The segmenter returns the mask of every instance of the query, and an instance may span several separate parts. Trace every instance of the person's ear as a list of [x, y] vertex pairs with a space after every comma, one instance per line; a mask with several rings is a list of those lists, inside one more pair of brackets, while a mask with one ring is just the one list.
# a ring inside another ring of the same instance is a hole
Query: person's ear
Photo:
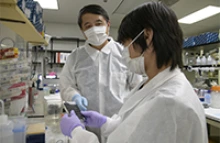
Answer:
[[107, 28], [106, 32], [109, 36], [110, 30], [110, 21], [108, 21], [107, 24]]
[[152, 41], [153, 37], [153, 30], [149, 28], [144, 30], [144, 35], [146, 42], [147, 45], [150, 45]]

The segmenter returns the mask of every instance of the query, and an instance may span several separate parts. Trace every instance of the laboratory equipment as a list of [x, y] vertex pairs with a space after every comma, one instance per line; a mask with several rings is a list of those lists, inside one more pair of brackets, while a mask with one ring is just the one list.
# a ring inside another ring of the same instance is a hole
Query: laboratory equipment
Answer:
[[0, 143], [14, 143], [13, 132], [13, 122], [9, 120], [8, 121], [8, 116], [4, 114], [4, 103], [1, 99], [0, 102], [2, 106], [2, 114], [0, 116]]
[[210, 96], [211, 92], [209, 89], [205, 94], [205, 103], [208, 105], [210, 105], [211, 101], [211, 94]]
[[18, 116], [14, 116], [16, 117], [12, 117], [10, 118], [14, 124], [13, 132], [14, 134], [14, 143], [26, 143], [26, 121], [24, 117]]
[[68, 140], [61, 132], [60, 127], [60, 119], [62, 115], [63, 105], [63, 103], [59, 95], [49, 95], [44, 97], [45, 101], [44, 102], [44, 110], [45, 124], [46, 128], [45, 133], [45, 138], [47, 143], [56, 143], [58, 142], [67, 143], [67, 139]]
[[75, 102], [64, 102], [64, 108], [67, 113], [70, 114], [71, 110], [74, 110], [79, 119], [85, 120], [84, 119], [84, 118], [80, 111], [80, 110], [76, 104]]
[[196, 65], [201, 65], [201, 60], [199, 54], [197, 54]]
[[206, 65], [206, 61], [207, 61], [204, 53], [203, 56], [201, 58], [201, 65]]
[[212, 86], [211, 91], [212, 91], [211, 94], [211, 102], [210, 107], [220, 109], [220, 86], [219, 85], [217, 86]]
[[191, 53], [189, 57], [188, 58], [188, 64], [191, 65], [195, 65], [196, 61], [196, 59], [194, 55], [194, 53]]

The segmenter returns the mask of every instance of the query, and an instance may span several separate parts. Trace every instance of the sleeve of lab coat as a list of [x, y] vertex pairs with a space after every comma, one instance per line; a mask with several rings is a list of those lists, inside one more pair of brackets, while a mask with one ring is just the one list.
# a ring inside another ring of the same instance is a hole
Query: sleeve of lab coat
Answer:
[[74, 129], [71, 134], [72, 138], [70, 139], [70, 143], [99, 143], [99, 141], [96, 135], [93, 133], [85, 130], [80, 127], [78, 127]]
[[60, 78], [60, 82], [61, 96], [64, 101], [71, 101], [73, 96], [76, 94], [79, 94], [79, 90], [78, 92], [77, 87], [76, 79], [74, 73], [75, 60], [76, 61], [74, 58], [76, 58], [76, 52], [77, 50], [72, 53], [71, 54], [68, 58], [66, 63], [62, 70]]
[[143, 78], [144, 79], [142, 75], [138, 75], [134, 73], [130, 72], [128, 72], [128, 79], [127, 79], [129, 86], [130, 90], [132, 90], [135, 86], [136, 88], [136, 84], [137, 86], [142, 80], [143, 82]]
[[107, 137], [114, 131], [121, 122], [121, 117], [120, 116], [115, 114], [115, 115], [112, 116], [112, 118], [107, 118], [107, 122], [101, 127], [101, 132], [102, 136]]
[[[95, 134], [85, 130], [80, 127], [78, 127], [74, 129], [71, 134], [72, 136], [71, 143], [99, 143], [97, 136]], [[101, 130], [102, 136], [108, 137], [117, 127], [121, 122], [121, 117], [119, 115], [115, 115], [111, 118], [107, 118], [107, 122], [101, 127]]]

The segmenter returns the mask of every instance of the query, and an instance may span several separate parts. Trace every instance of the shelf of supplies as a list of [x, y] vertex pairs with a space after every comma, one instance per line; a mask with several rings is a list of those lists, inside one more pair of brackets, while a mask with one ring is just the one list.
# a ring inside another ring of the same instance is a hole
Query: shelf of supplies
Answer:
[[74, 37], [52, 37], [51, 40], [55, 40], [64, 41], [74, 41], [85, 42], [85, 40], [83, 39], [78, 38]]
[[210, 79], [214, 79], [218, 80], [218, 77], [207, 77]]
[[[50, 65], [54, 64], [57, 65], [64, 65], [66, 63], [47, 63]], [[41, 62], [32, 62], [32, 64], [37, 65], [37, 64], [41, 64]]]
[[188, 66], [195, 67], [220, 67], [220, 65], [184, 65], [185, 68], [190, 67]]
[[28, 19], [25, 15], [16, 4], [16, 0], [0, 0], [0, 22], [12, 30], [19, 35], [26, 41], [35, 45], [40, 45], [45, 44], [43, 45], [48, 45], [48, 44], [40, 33], [38, 32], [37, 31], [33, 25]]
[[[47, 50], [48, 53], [49, 52], [54, 53], [58, 52], [65, 53], [71, 53], [73, 51], [65, 50]], [[40, 50], [37, 52], [45, 52], [46, 50]]]
[[192, 46], [188, 47], [183, 47], [183, 49], [191, 49], [192, 48], [204, 46], [216, 44], [220, 43], [220, 41], [216, 41], [218, 42], [207, 43], [199, 45]]

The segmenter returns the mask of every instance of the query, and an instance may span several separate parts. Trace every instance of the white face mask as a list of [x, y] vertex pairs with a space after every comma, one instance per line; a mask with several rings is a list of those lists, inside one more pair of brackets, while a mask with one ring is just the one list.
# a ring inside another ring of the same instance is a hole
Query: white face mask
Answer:
[[134, 43], [133, 42], [144, 32], [144, 30], [140, 32], [128, 46], [124, 48], [123, 52], [122, 53], [122, 57], [125, 63], [125, 64], [131, 72], [142, 75], [146, 75], [145, 69], [144, 58], [143, 53], [141, 56], [134, 58], [130, 58], [130, 54], [129, 49], [130, 45]]
[[106, 33], [106, 26], [95, 26], [85, 31], [84, 32], [85, 36], [86, 34], [87, 40], [86, 42], [95, 46], [100, 46], [102, 44], [108, 39], [108, 35]]

